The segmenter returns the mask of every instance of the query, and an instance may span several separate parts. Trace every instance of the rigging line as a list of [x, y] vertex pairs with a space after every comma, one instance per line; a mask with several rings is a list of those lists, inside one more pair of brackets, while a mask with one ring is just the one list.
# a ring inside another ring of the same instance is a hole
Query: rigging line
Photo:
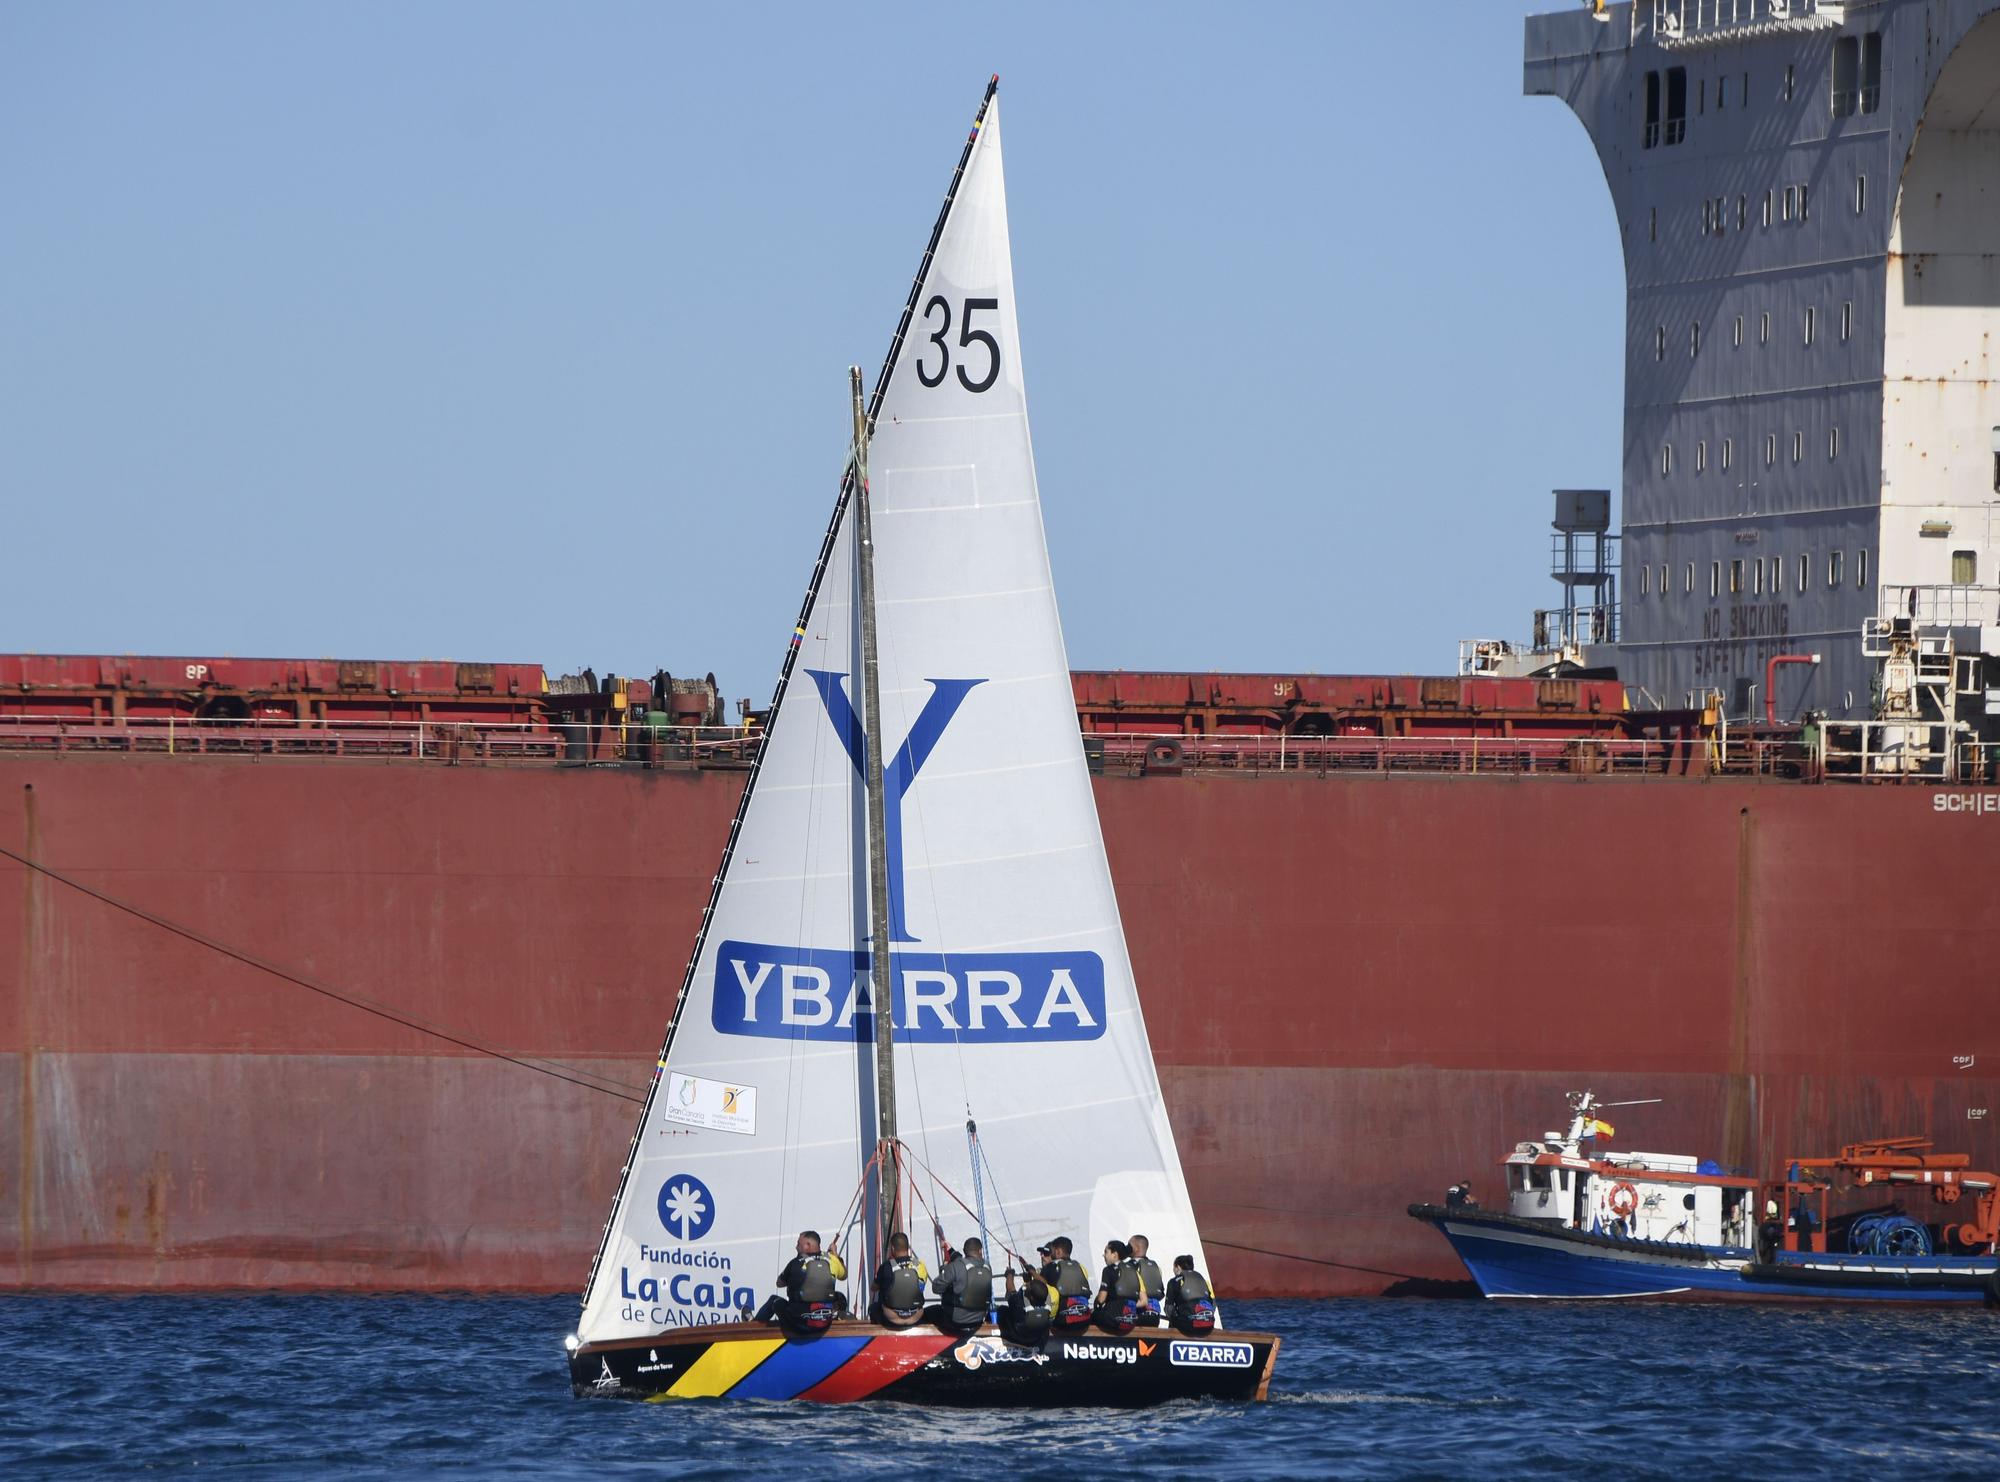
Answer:
[[985, 1154], [983, 1139], [979, 1144], [979, 1158], [985, 1169], [987, 1183], [992, 1187], [994, 1201], [1000, 1212], [1003, 1227], [1007, 1234], [1008, 1248], [1012, 1250], [1016, 1237], [1012, 1229], [1005, 1199], [998, 1187], [997, 1179], [992, 1170], [990, 1160]]
[[945, 1264], [943, 1248], [948, 1244], [940, 1219], [930, 1205], [924, 1201], [921, 1188], [913, 1175], [911, 1181], [911, 1191], [914, 1198], [930, 1219], [934, 1246], [940, 1268]]
[[0, 847], [0, 855], [101, 903], [190, 942], [293, 985], [452, 1044], [584, 1088], [639, 1104], [644, 1099], [636, 1093], [638, 1086], [572, 1066], [515, 1055], [424, 1022], [359, 995], [345, 993], [289, 971], [89, 885], [5, 847]]
[[985, 1187], [977, 1140], [976, 1125], [969, 1117], [967, 1122], [969, 1154], [980, 1236], [983, 1246], [989, 1239], [985, 1205]]
[[1334, 1261], [1287, 1252], [1282, 1252], [1206, 1238], [1202, 1244], [1339, 1269], [1393, 1277], [1410, 1281], [1428, 1280], [1409, 1273]]
[[[932, 1177], [934, 1193], [941, 1186], [944, 1194], [948, 1195], [967, 1215], [976, 1219], [976, 1215], [952, 1189], [948, 1183], [940, 1184], [934, 1173], [913, 1154], [909, 1155]], [[1007, 1253], [1017, 1259], [1023, 1259], [1019, 1251], [1013, 1250], [1010, 1245]]]
[[864, 1167], [859, 1181], [835, 1229], [836, 1233], [832, 1248], [836, 1253], [846, 1247], [846, 1242], [861, 1218], [865, 1202], [864, 1195], [870, 1173], [876, 1164], [872, 1157]]

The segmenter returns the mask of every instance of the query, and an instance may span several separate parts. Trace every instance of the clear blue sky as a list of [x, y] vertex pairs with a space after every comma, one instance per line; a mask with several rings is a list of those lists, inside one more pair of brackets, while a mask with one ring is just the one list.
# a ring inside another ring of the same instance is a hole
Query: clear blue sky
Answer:
[[8, 529], [0, 650], [515, 660], [634, 673], [715, 671], [728, 695], [766, 700], [836, 486], [848, 364], [878, 365], [986, 75], [1002, 73], [1017, 290], [1041, 485], [1072, 661], [1081, 667], [1449, 672], [1460, 636], [1518, 636], [1556, 589], [1544, 573], [1550, 487], [1617, 483], [1623, 275], [1607, 191], [1581, 128], [1556, 101], [1519, 96], [1521, 15], [1559, 2], [1328, 3], [1305, 6], [28, 5], [0, 9], [0, 483]]

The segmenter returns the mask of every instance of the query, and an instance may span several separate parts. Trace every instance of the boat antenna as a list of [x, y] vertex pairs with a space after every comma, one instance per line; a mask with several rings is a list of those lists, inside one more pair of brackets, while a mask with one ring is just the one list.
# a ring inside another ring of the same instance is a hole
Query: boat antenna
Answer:
[[893, 971], [891, 947], [884, 774], [871, 513], [868, 470], [869, 418], [860, 367], [851, 366], [850, 375], [854, 444], [853, 488], [855, 497], [859, 611], [861, 636], [867, 844], [870, 912], [869, 980], [875, 1043], [875, 1088], [878, 1119], [878, 1223], [874, 1244], [886, 1250], [886, 1233], [896, 1227], [900, 1180], [893, 1151], [897, 1140], [893, 1050]]

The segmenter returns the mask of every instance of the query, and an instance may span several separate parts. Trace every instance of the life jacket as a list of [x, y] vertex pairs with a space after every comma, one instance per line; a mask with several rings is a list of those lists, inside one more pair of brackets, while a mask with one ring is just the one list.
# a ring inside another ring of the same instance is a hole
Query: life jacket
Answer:
[[888, 1310], [906, 1314], [922, 1306], [924, 1297], [922, 1273], [914, 1257], [890, 1257], [891, 1273], [880, 1294], [881, 1305]]
[[801, 1273], [794, 1298], [794, 1319], [798, 1326], [809, 1332], [822, 1332], [829, 1328], [838, 1314], [832, 1299], [837, 1289], [830, 1262], [823, 1253], [801, 1258]]
[[1119, 1262], [1115, 1268], [1111, 1294], [1117, 1301], [1137, 1303], [1142, 1293], [1143, 1284], [1137, 1264], [1128, 1258]]
[[1165, 1287], [1165, 1281], [1158, 1264], [1149, 1257], [1136, 1259], [1133, 1263], [1142, 1281], [1141, 1310], [1157, 1314], [1160, 1310]]
[[1197, 1336], [1204, 1335], [1213, 1330], [1216, 1318], [1216, 1310], [1211, 1291], [1204, 1277], [1199, 1272], [1190, 1272], [1178, 1278], [1177, 1300], [1175, 1318], [1190, 1333]]
[[800, 1258], [801, 1272], [796, 1291], [796, 1300], [808, 1303], [829, 1301], [836, 1290], [836, 1283], [829, 1260], [822, 1252]]
[[1053, 1323], [1056, 1296], [1044, 1281], [1042, 1298], [1038, 1301], [1026, 1290], [1020, 1292], [1015, 1326], [1020, 1336], [1037, 1340], [1046, 1335]]
[[1090, 1321], [1092, 1313], [1091, 1295], [1087, 1276], [1080, 1264], [1065, 1256], [1051, 1262], [1045, 1275], [1055, 1306], [1055, 1321], [1062, 1326], [1083, 1326]]
[[1103, 1284], [1106, 1290], [1104, 1301], [1097, 1315], [1100, 1325], [1111, 1331], [1121, 1334], [1128, 1332], [1136, 1325], [1142, 1283], [1135, 1265], [1127, 1258], [1106, 1269]]
[[967, 1257], [963, 1259], [964, 1271], [964, 1285], [954, 1299], [959, 1309], [984, 1314], [990, 1310], [992, 1297], [992, 1275], [990, 1266], [984, 1259]]

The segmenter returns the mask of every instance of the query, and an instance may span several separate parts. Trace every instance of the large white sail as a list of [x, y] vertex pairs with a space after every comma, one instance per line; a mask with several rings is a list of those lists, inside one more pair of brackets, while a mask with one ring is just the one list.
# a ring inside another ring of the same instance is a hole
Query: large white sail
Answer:
[[[1067, 1233], [1087, 1266], [1107, 1239], [1147, 1233], [1157, 1259], [1200, 1249], [1137, 998], [1079, 736], [1037, 496], [1015, 311], [997, 98], [988, 98], [878, 407], [870, 458], [893, 927], [898, 1135], [917, 1161], [916, 1188], [955, 1242], [974, 1231], [975, 1175], [965, 1124], [974, 1118], [984, 1150], [984, 1210], [993, 1241], [1021, 1253]], [[875, 1140], [858, 650], [850, 520], [840, 516], [713, 903], [593, 1276], [578, 1334], [587, 1341], [741, 1318], [762, 1298], [803, 1227], [837, 1238]], [[850, 1289], [863, 1305], [867, 1253], [849, 1239]], [[904, 1211], [920, 1252], [931, 1244], [923, 1205]]]

